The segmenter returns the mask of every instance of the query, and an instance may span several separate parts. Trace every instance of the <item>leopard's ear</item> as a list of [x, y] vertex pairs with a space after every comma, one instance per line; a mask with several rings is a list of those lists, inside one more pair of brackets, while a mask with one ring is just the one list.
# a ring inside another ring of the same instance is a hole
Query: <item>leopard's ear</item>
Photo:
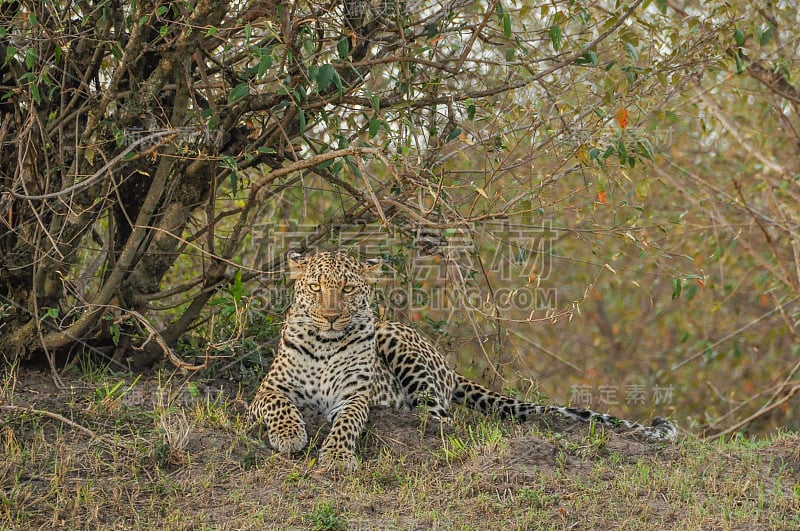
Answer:
[[289, 279], [296, 280], [302, 277], [306, 270], [307, 262], [307, 258], [296, 252], [290, 251], [287, 256]]
[[372, 258], [364, 261], [364, 265], [363, 272], [364, 278], [370, 283], [374, 283], [378, 281], [381, 275], [382, 258]]

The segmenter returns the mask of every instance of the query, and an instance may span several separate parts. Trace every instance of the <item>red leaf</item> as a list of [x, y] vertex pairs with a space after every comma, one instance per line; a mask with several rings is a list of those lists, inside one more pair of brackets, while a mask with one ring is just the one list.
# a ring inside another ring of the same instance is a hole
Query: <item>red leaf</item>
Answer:
[[620, 107], [616, 112], [616, 117], [619, 124], [622, 129], [625, 129], [628, 123], [628, 111], [624, 107]]

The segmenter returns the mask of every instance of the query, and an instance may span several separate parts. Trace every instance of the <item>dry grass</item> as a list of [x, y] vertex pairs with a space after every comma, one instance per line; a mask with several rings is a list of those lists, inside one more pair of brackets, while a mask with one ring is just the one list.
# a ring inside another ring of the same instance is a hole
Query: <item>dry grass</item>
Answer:
[[[204, 529], [253, 529], [276, 528], [349, 529], [372, 528], [421, 529], [800, 529], [800, 436], [784, 432], [764, 441], [739, 440], [709, 444], [688, 437], [675, 445], [651, 445], [621, 435], [558, 422], [553, 426], [503, 424], [462, 410], [448, 426], [389, 411], [375, 411], [361, 444], [362, 466], [356, 474], [335, 480], [318, 474], [314, 465], [315, 449], [293, 459], [274, 454], [256, 437], [246, 433], [241, 415], [245, 398], [234, 385], [220, 393], [150, 378], [108, 378], [88, 384], [86, 377], [64, 378], [71, 390], [56, 390], [47, 374], [24, 370], [5, 380], [1, 400], [19, 408], [0, 411], [0, 482], [0, 527], [16, 529]], [[55, 412], [97, 434], [95, 439], [56, 418], [32, 413], [30, 408]], [[324, 437], [325, 423], [313, 415], [308, 418], [311, 439]]]

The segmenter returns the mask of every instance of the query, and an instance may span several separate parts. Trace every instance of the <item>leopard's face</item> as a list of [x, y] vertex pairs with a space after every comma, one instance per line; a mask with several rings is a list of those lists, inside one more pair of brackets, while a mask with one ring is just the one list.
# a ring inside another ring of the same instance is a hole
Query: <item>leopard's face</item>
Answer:
[[352, 328], [361, 324], [374, 322], [374, 315], [370, 307], [371, 285], [379, 275], [380, 261], [361, 262], [343, 253], [322, 252], [308, 257], [289, 256], [290, 277], [295, 279], [295, 291], [290, 318], [299, 324], [312, 325], [322, 337], [339, 338]]

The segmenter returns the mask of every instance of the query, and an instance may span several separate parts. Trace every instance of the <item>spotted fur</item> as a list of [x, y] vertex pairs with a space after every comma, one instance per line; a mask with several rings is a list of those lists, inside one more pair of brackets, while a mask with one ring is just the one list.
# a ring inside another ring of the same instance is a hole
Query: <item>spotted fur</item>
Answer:
[[676, 436], [676, 427], [667, 420], [658, 417], [648, 426], [585, 409], [529, 403], [496, 393], [456, 373], [430, 341], [412, 328], [395, 322], [377, 321], [370, 307], [371, 285], [379, 276], [380, 260], [361, 262], [343, 253], [324, 252], [305, 258], [295, 255], [289, 256], [290, 278], [295, 280], [295, 295], [283, 326], [276, 356], [249, 409], [252, 418], [266, 425], [270, 444], [282, 453], [298, 452], [307, 446], [307, 434], [299, 407], [312, 407], [322, 412], [333, 425], [322, 446], [320, 460], [324, 465], [353, 470], [357, 465], [355, 453], [356, 440], [364, 428], [370, 407], [378, 405], [411, 411], [421, 406], [434, 418], [447, 418], [451, 401], [485, 413], [522, 421], [545, 414], [555, 414], [581, 421], [592, 421], [618, 430], [635, 431], [652, 440], [665, 440]]

